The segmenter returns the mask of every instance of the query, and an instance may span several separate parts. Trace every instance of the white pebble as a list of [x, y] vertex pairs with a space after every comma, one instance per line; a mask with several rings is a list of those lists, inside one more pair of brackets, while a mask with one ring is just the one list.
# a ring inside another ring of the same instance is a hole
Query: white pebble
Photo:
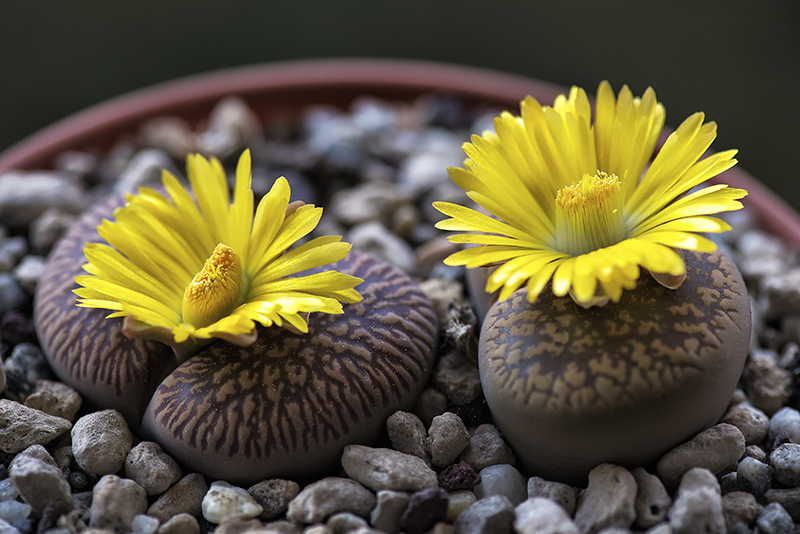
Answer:
[[257, 517], [261, 514], [263, 509], [247, 491], [241, 488], [235, 487], [223, 481], [212, 482], [210, 489], [203, 499], [202, 504], [202, 512], [205, 519], [212, 523], [218, 524], [227, 519], [249, 519]]
[[23, 502], [13, 501], [8, 501], [0, 502], [0, 518], [10, 523], [12, 523], [26, 519], [31, 514], [31, 506]]
[[131, 531], [135, 534], [154, 534], [157, 530], [161, 522], [157, 518], [143, 514], [138, 514], [133, 519], [131, 526]]
[[13, 501], [20, 495], [16, 487], [13, 483], [11, 478], [6, 478], [0, 482], [0, 502], [9, 501]]

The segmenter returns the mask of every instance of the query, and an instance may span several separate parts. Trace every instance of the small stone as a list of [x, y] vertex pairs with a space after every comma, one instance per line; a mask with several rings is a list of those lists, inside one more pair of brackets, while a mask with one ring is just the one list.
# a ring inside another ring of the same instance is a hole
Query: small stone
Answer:
[[386, 423], [387, 431], [393, 447], [397, 451], [416, 456], [426, 461], [429, 461], [429, 453], [426, 444], [427, 438], [427, 434], [422, 422], [416, 415], [402, 411], [397, 411], [388, 418]]
[[133, 534], [155, 534], [160, 524], [159, 519], [143, 514], [139, 514], [134, 517], [131, 526], [131, 530]]
[[423, 429], [430, 426], [433, 418], [445, 412], [450, 402], [443, 393], [434, 387], [427, 387], [421, 394], [414, 408], [414, 414], [417, 415], [424, 425]]
[[83, 210], [87, 203], [87, 197], [83, 189], [67, 177], [59, 173], [38, 171], [25, 172], [21, 171], [13, 171], [0, 175], [0, 223], [12, 228], [26, 228], [45, 211], [50, 208], [58, 208], [69, 213], [77, 214]]
[[25, 502], [29, 504], [36, 513], [40, 514], [49, 506], [54, 507], [54, 511], [67, 514], [72, 508], [71, 489], [62, 472], [55, 464], [47, 451], [40, 445], [33, 445], [20, 453], [12, 460], [9, 471], [10, 479]]
[[468, 490], [473, 490], [481, 481], [480, 477], [468, 463], [462, 460], [447, 467], [438, 474], [438, 479], [439, 485], [447, 491]]
[[756, 445], [751, 445], [746, 447], [745, 452], [745, 457], [751, 457], [762, 462], [766, 462], [767, 456], [764, 450], [760, 446]]
[[162, 523], [179, 514], [186, 513], [196, 518], [202, 517], [202, 501], [209, 489], [202, 475], [198, 473], [192, 473], [185, 476], [157, 499], [147, 510], [147, 515], [158, 518]]
[[774, 479], [790, 487], [796, 487], [800, 486], [800, 444], [790, 443], [786, 443], [773, 450], [768, 460], [774, 469]]
[[76, 217], [57, 208], [50, 208], [43, 212], [31, 225], [29, 233], [29, 239], [34, 251], [41, 254], [46, 255], [61, 236], [75, 221]]
[[143, 441], [131, 449], [124, 462], [126, 476], [136, 482], [146, 490], [148, 496], [159, 495], [163, 493], [182, 478], [182, 472], [176, 461], [170, 456], [155, 442]]
[[800, 521], [800, 488], [792, 488], [790, 489], [772, 489], [763, 494], [763, 501], [769, 503], [780, 503], [795, 521]]
[[207, 128], [197, 136], [198, 150], [202, 153], [221, 158], [226, 158], [247, 145], [258, 145], [263, 137], [263, 129], [260, 119], [242, 98], [235, 96], [230, 96], [222, 99], [214, 108], [209, 116]]
[[139, 136], [144, 146], [149, 146], [164, 151], [173, 157], [179, 159], [185, 159], [186, 155], [197, 150], [196, 136], [191, 127], [184, 119], [172, 116], [160, 116], [147, 122], [139, 129]]
[[351, 512], [363, 517], [368, 517], [376, 502], [375, 495], [355, 480], [336, 477], [328, 477], [307, 486], [289, 503], [287, 518], [296, 523], [312, 524], [317, 523], [336, 513], [346, 511]]
[[31, 408], [36, 409], [53, 416], [62, 418], [72, 422], [76, 415], [82, 404], [82, 400], [78, 392], [61, 382], [46, 380], [39, 380], [36, 384], [36, 388], [33, 393], [25, 399], [25, 405]]
[[515, 508], [514, 530], [518, 534], [580, 534], [578, 528], [564, 508], [548, 498], [540, 497], [534, 497], [525, 501]]
[[377, 503], [370, 514], [370, 524], [375, 528], [390, 534], [398, 534], [401, 530], [400, 519], [410, 500], [410, 495], [405, 492], [390, 490], [379, 490], [377, 493]]
[[515, 506], [528, 498], [526, 480], [513, 466], [506, 464], [499, 464], [497, 465], [489, 466], [481, 470], [479, 474], [481, 481], [474, 489], [474, 493], [478, 499], [494, 495], [504, 495]]
[[0, 480], [0, 502], [5, 501], [14, 500], [19, 496], [19, 492], [13, 482], [13, 479], [9, 478], [4, 478], [6, 479]]
[[434, 385], [440, 390], [456, 405], [466, 404], [478, 398], [481, 392], [480, 375], [476, 366], [471, 363], [458, 351], [454, 351], [441, 356], [434, 371], [432, 379]]
[[432, 189], [438, 184], [449, 182], [447, 167], [452, 166], [461, 166], [464, 158], [463, 152], [460, 148], [460, 143], [451, 143], [446, 149], [442, 146], [435, 151], [427, 151], [418, 152], [405, 159], [398, 170], [398, 183], [401, 189], [417, 197], [421, 196]]
[[400, 527], [409, 534], [422, 534], [430, 529], [438, 522], [444, 520], [446, 515], [449, 501], [447, 492], [443, 489], [439, 487], [431, 487], [415, 492], [411, 497], [407, 506], [400, 519]]
[[223, 481], [215, 481], [211, 485], [201, 503], [203, 517], [211, 523], [218, 524], [230, 519], [251, 519], [259, 516], [262, 512], [262, 508], [247, 491]]
[[390, 489], [402, 491], [416, 491], [429, 487], [438, 486], [438, 480], [435, 472], [425, 464], [423, 460], [415, 456], [384, 448], [372, 448], [360, 445], [349, 445], [345, 448], [342, 458], [342, 466], [348, 476], [374, 491], [385, 489]]
[[329, 517], [325, 525], [329, 527], [333, 534], [343, 534], [351, 532], [363, 527], [368, 527], [368, 523], [364, 518], [349, 512], [339, 512]]
[[482, 424], [475, 429], [471, 434], [470, 443], [459, 458], [471, 465], [477, 473], [486, 467], [493, 465], [504, 464], [516, 465], [515, 459], [511, 450], [502, 438], [498, 429], [490, 424]]
[[502, 496], [493, 496], [478, 501], [460, 514], [453, 525], [457, 534], [511, 534], [515, 517], [514, 508], [508, 499]]
[[[459, 303], [464, 301], [464, 285], [457, 281], [441, 278], [435, 278], [421, 282], [420, 287], [432, 303], [440, 325], [445, 324], [446, 317], [451, 304]], [[448, 254], [443, 254], [446, 256], [455, 251], [448, 250]], [[444, 243], [450, 243], [445, 240]]]
[[724, 515], [726, 527], [729, 531], [737, 522], [742, 522], [747, 525], [752, 524], [756, 517], [758, 510], [758, 503], [756, 499], [752, 494], [745, 492], [733, 492], [722, 496], [723, 515]]
[[757, 353], [750, 356], [744, 373], [745, 383], [745, 389], [754, 407], [760, 409], [768, 416], [772, 415], [787, 403], [791, 394], [792, 377], [790, 371], [779, 367], [775, 359], [767, 355]]
[[770, 421], [764, 412], [746, 403], [740, 403], [730, 408], [721, 421], [736, 426], [741, 431], [745, 438], [746, 445], [753, 445], [761, 442], [766, 438], [769, 428]]
[[792, 517], [781, 504], [774, 502], [766, 506], [756, 520], [757, 531], [761, 534], [782, 534], [795, 532], [795, 526]]
[[368, 182], [353, 188], [341, 189], [333, 194], [326, 209], [330, 210], [335, 217], [343, 224], [350, 226], [363, 223], [372, 222], [387, 223], [394, 212], [403, 205], [407, 205], [413, 200], [410, 194], [401, 191], [392, 184], [379, 182]]
[[657, 471], [664, 482], [668, 487], [676, 484], [686, 472], [695, 467], [704, 467], [716, 474], [733, 465], [743, 456], [745, 448], [745, 438], [739, 429], [732, 425], [721, 423], [698, 434], [689, 441], [672, 449], [663, 456], [657, 465]]
[[665, 520], [668, 511], [672, 501], [663, 484], [659, 478], [654, 475], [648, 473], [643, 468], [639, 467], [633, 470], [632, 474], [636, 480], [638, 491], [635, 502], [636, 518], [636, 525], [641, 528], [647, 529]]
[[124, 467], [125, 460], [132, 447], [132, 434], [123, 416], [117, 410], [109, 409], [88, 414], [78, 419], [72, 429], [72, 444], [76, 462], [85, 472], [101, 475], [117, 473]]
[[739, 464], [736, 471], [737, 475], [736, 479], [738, 487], [742, 490], [751, 493], [757, 497], [761, 497], [764, 493], [770, 489], [774, 470], [771, 466], [749, 457], [743, 459]]
[[45, 258], [39, 256], [25, 255], [22, 260], [14, 269], [12, 274], [18, 285], [26, 292], [30, 295], [34, 294], [39, 281], [45, 269]]
[[709, 534], [724, 534], [726, 530], [720, 488], [715, 476], [710, 470], [703, 468], [693, 468], [686, 473], [681, 480], [673, 505], [668, 514], [674, 534], [693, 534], [697, 532], [703, 532]]
[[33, 321], [31, 318], [17, 310], [6, 313], [0, 320], [0, 338], [7, 344], [12, 347], [22, 343], [29, 343], [33, 344], [36, 340], [36, 335]]
[[788, 313], [795, 313], [800, 307], [800, 268], [795, 267], [787, 269], [785, 267], [780, 273], [770, 276], [765, 276], [759, 288], [759, 292], [762, 296], [765, 305], [764, 310], [766, 319], [774, 319]]
[[462, 490], [449, 493], [447, 512], [445, 518], [446, 522], [452, 525], [462, 512], [474, 504], [478, 499], [472, 491]]
[[248, 492], [263, 509], [259, 519], [266, 521], [275, 519], [282, 515], [287, 509], [290, 501], [296, 497], [300, 490], [299, 485], [294, 481], [279, 479], [270, 479], [258, 483], [248, 488]]
[[190, 514], [185, 513], [181, 513], [174, 516], [158, 528], [156, 534], [200, 534], [200, 527], [196, 518]]
[[132, 157], [114, 185], [112, 193], [121, 195], [131, 193], [135, 193], [143, 186], [150, 186], [154, 184], [160, 184], [163, 170], [167, 170], [174, 175], [178, 173], [172, 160], [166, 153], [161, 150], [149, 148], [140, 151]]
[[147, 498], [144, 489], [131, 480], [121, 478], [111, 473], [102, 477], [95, 486], [92, 493], [91, 516], [90, 526], [98, 528], [111, 530], [119, 534], [130, 532], [134, 517], [139, 514], [144, 514], [147, 509]]
[[636, 481], [631, 473], [621, 467], [610, 464], [602, 464], [591, 471], [588, 476], [588, 487], [578, 498], [575, 522], [581, 532], [594, 534], [604, 528], [612, 526], [627, 528], [631, 526], [636, 518], [635, 503], [637, 492]]
[[39, 444], [44, 445], [71, 429], [72, 425], [67, 419], [52, 416], [14, 401], [6, 399], [0, 399], [0, 450], [9, 453], [17, 453], [32, 445]]
[[800, 443], [800, 411], [791, 407], [784, 407], [774, 413], [770, 419], [768, 434], [768, 446], [773, 443], [778, 436], [783, 433], [787, 435], [794, 443]]
[[372, 254], [385, 261], [396, 266], [407, 273], [413, 274], [416, 269], [416, 258], [412, 249], [408, 243], [388, 230], [383, 224], [376, 222], [367, 222], [352, 227], [346, 235], [346, 240], [351, 243], [355, 249]]
[[428, 447], [430, 451], [432, 464], [438, 467], [444, 467], [450, 465], [470, 443], [470, 436], [464, 423], [459, 416], [451, 412], [447, 412], [434, 418], [428, 432]]
[[15, 346], [10, 357], [4, 361], [7, 382], [6, 389], [7, 396], [12, 400], [23, 402], [30, 394], [34, 392], [38, 381], [44, 379], [55, 379], [40, 348], [36, 344], [24, 342]]
[[6, 313], [18, 309], [22, 308], [29, 303], [30, 298], [18, 283], [13, 275], [9, 273], [0, 273], [0, 314]]
[[568, 516], [572, 517], [575, 513], [577, 502], [577, 491], [575, 487], [560, 482], [548, 481], [542, 478], [533, 476], [528, 479], [527, 488], [527, 492], [528, 498], [539, 497], [547, 498], [555, 502], [564, 508]]
[[31, 513], [32, 508], [29, 504], [17, 501], [4, 501], [0, 503], [0, 519], [12, 524], [16, 522], [26, 520]]

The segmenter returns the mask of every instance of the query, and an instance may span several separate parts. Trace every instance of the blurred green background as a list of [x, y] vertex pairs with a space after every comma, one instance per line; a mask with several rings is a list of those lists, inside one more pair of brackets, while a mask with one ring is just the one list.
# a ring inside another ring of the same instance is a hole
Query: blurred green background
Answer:
[[639, 95], [650, 84], [667, 108], [667, 123], [674, 126], [699, 109], [720, 125], [715, 149], [739, 148], [740, 165], [800, 209], [800, 179], [793, 165], [800, 142], [800, 108], [794, 94], [800, 85], [800, 3], [796, 0], [653, 1], [635, 0], [494, 1], [414, 0], [383, 2], [372, 0], [227, 1], [195, 0], [116, 2], [106, 0], [42, 1], [4, 0], [0, 8], [0, 151], [55, 121], [103, 100], [162, 81], [230, 66], [305, 58], [342, 57], [389, 57], [433, 60], [484, 67], [539, 78], [567, 86], [578, 83], [593, 94], [599, 81], [607, 78], [617, 90], [626, 82]]

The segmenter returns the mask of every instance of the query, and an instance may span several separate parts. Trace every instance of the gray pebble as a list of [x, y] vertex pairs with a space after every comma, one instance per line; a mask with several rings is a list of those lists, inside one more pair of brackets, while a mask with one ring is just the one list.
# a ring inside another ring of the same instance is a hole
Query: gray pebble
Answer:
[[185, 513], [181, 513], [174, 516], [158, 528], [156, 534], [200, 534], [200, 527], [196, 518], [189, 514]]
[[400, 519], [410, 499], [410, 495], [405, 492], [390, 490], [379, 490], [377, 493], [377, 503], [370, 514], [370, 524], [375, 528], [390, 534], [396, 534], [401, 531], [400, 523]]
[[181, 479], [183, 475], [181, 470], [176, 461], [170, 456], [155, 442], [143, 441], [131, 449], [124, 462], [126, 476], [136, 482], [145, 489], [148, 496], [160, 495]]
[[580, 534], [578, 528], [571, 518], [562, 507], [551, 500], [543, 497], [533, 497], [521, 503], [515, 510], [514, 530], [518, 534]]
[[736, 471], [733, 471], [722, 476], [719, 480], [720, 484], [721, 492], [724, 495], [732, 492], [741, 491], [741, 488], [738, 483], [738, 475]]
[[178, 172], [171, 158], [163, 150], [153, 149], [143, 149], [135, 154], [130, 160], [114, 185], [113, 193], [119, 195], [138, 192], [139, 188], [143, 186], [150, 186], [161, 183], [162, 170], [167, 170], [175, 176]]
[[504, 495], [515, 506], [528, 498], [526, 479], [513, 466], [506, 464], [499, 464], [497, 465], [489, 466], [481, 470], [479, 474], [481, 482], [474, 489], [475, 496], [479, 499], [495, 495]]
[[37, 514], [41, 514], [48, 505], [54, 503], [59, 513], [68, 513], [73, 507], [70, 487], [61, 470], [56, 466], [55, 462], [41, 445], [33, 445], [20, 453], [12, 460], [9, 471], [10, 479], [23, 499]]
[[6, 272], [0, 273], [0, 314], [4, 314], [10, 311], [22, 308], [30, 299], [28, 295], [20, 286], [13, 275]]
[[176, 159], [185, 159], [186, 155], [197, 150], [196, 136], [190, 125], [183, 119], [173, 116], [161, 116], [148, 121], [139, 129], [139, 136], [143, 144], [164, 151]]
[[185, 476], [157, 499], [147, 510], [147, 514], [158, 518], [162, 523], [179, 514], [185, 513], [197, 518], [201, 517], [202, 511], [202, 501], [209, 488], [201, 474], [194, 473]]
[[461, 513], [475, 503], [477, 499], [474, 493], [468, 489], [449, 492], [447, 513], [445, 519], [446, 522], [451, 524], [454, 523]]
[[756, 526], [760, 534], [783, 534], [795, 532], [795, 526], [792, 518], [780, 503], [774, 502], [766, 506], [756, 519]]
[[644, 468], [638, 467], [631, 471], [637, 484], [638, 492], [635, 500], [636, 520], [636, 525], [641, 528], [648, 529], [665, 520], [668, 511], [672, 501], [663, 484], [658, 477], [647, 472]]
[[784, 433], [795, 443], [800, 443], [800, 411], [788, 406], [782, 408], [773, 414], [770, 420], [768, 434], [768, 445], [772, 443], [779, 434]]
[[49, 380], [38, 380], [34, 392], [25, 399], [25, 405], [53, 416], [62, 418], [72, 422], [76, 415], [82, 404], [82, 400], [78, 392], [63, 383]]
[[748, 525], [752, 524], [756, 517], [758, 510], [758, 503], [756, 499], [752, 494], [745, 492], [732, 492], [722, 496], [723, 513], [727, 529], [731, 529], [738, 521]]
[[743, 459], [739, 464], [737, 468], [737, 485], [744, 491], [751, 493], [757, 497], [761, 497], [764, 493], [770, 489], [774, 470], [771, 466], [749, 457]]
[[415, 492], [411, 497], [406, 508], [400, 518], [400, 527], [409, 534], [422, 534], [429, 530], [437, 523], [445, 519], [448, 507], [448, 493], [440, 487], [431, 487]]
[[263, 127], [259, 118], [242, 98], [235, 96], [230, 96], [222, 99], [214, 108], [209, 116], [207, 128], [197, 136], [196, 142], [199, 151], [214, 157], [223, 158], [228, 157], [248, 145], [258, 145], [262, 140]]
[[480, 382], [480, 375], [476, 366], [468, 361], [460, 351], [453, 351], [441, 356], [434, 371], [432, 379], [434, 385], [446, 395], [454, 404], [461, 405], [471, 402], [479, 396], [482, 390]]
[[127, 456], [131, 449], [132, 443], [132, 434], [123, 416], [117, 410], [109, 409], [88, 414], [78, 419], [72, 429], [72, 436], [73, 452], [77, 463], [86, 472], [99, 475], [118, 473], [123, 467]]
[[451, 280], [442, 278], [432, 278], [424, 281], [420, 283], [420, 289], [424, 292], [431, 302], [436, 313], [440, 325], [445, 323], [449, 308], [453, 304], [463, 302], [464, 298], [464, 289], [463, 284], [455, 280]]
[[568, 515], [572, 517], [575, 512], [577, 501], [577, 491], [575, 487], [559, 482], [546, 480], [542, 478], [533, 476], [528, 479], [527, 486], [527, 492], [528, 498], [539, 497], [543, 497], [551, 500], [562, 506]]
[[250, 519], [260, 516], [262, 509], [248, 492], [241, 488], [232, 485], [224, 481], [213, 481], [201, 504], [203, 517], [208, 521], [215, 524], [220, 524], [226, 521], [237, 519]]
[[791, 516], [796, 521], [800, 521], [800, 488], [793, 488], [789, 489], [771, 489], [763, 495], [763, 501], [770, 503], [779, 503]]
[[74, 223], [76, 217], [57, 208], [50, 208], [40, 215], [32, 224], [29, 233], [29, 240], [34, 251], [40, 254], [47, 254], [65, 231]]
[[743, 456], [745, 448], [745, 439], [741, 431], [733, 425], [722, 423], [703, 431], [684, 444], [678, 446], [666, 453], [657, 464], [657, 472], [668, 487], [676, 484], [686, 472], [695, 467], [703, 467], [716, 474], [733, 465]]
[[427, 443], [431, 456], [431, 462], [438, 467], [444, 467], [452, 464], [470, 443], [470, 435], [465, 425], [459, 416], [451, 412], [445, 412], [444, 414], [434, 417], [430, 426]]
[[796, 487], [800, 486], [800, 444], [790, 443], [786, 443], [773, 450], [768, 460], [774, 469], [774, 479], [790, 487]]
[[368, 525], [367, 521], [363, 518], [350, 512], [341, 512], [331, 515], [326, 522], [326, 524], [330, 529], [333, 534], [345, 534], [363, 527], [367, 527]]
[[746, 447], [745, 452], [745, 457], [751, 457], [762, 462], [766, 462], [767, 456], [764, 450], [760, 446], [756, 445], [751, 445]]
[[746, 403], [740, 403], [730, 408], [721, 421], [736, 426], [743, 433], [747, 445], [757, 444], [761, 442], [766, 438], [769, 428], [769, 419], [764, 412]]
[[771, 276], [767, 276], [763, 279], [759, 289], [760, 294], [764, 302], [764, 311], [766, 319], [773, 319], [787, 313], [796, 313], [800, 308], [800, 268], [795, 267], [787, 269], [784, 268], [780, 273]]
[[374, 491], [385, 489], [392, 489], [402, 491], [417, 491], [424, 488], [438, 486], [437, 474], [421, 459], [415, 456], [384, 448], [373, 448], [360, 445], [349, 445], [345, 448], [342, 458], [342, 466], [348, 476]]
[[575, 522], [581, 532], [594, 534], [604, 528], [614, 526], [626, 528], [630, 527], [636, 518], [635, 503], [637, 492], [636, 482], [632, 474], [622, 467], [610, 464], [602, 464], [589, 472], [587, 489], [581, 493], [578, 499]]
[[668, 515], [674, 534], [693, 534], [697, 532], [703, 532], [707, 534], [724, 534], [726, 530], [720, 488], [716, 478], [712, 472], [705, 468], [693, 468], [683, 476], [674, 501]]
[[491, 465], [506, 464], [515, 465], [515, 459], [511, 450], [502, 438], [498, 429], [490, 424], [484, 424], [477, 427], [471, 434], [470, 443], [461, 456], [460, 459], [468, 463], [477, 472]]
[[348, 226], [369, 222], [388, 223], [392, 214], [403, 205], [408, 205], [412, 200], [412, 196], [401, 191], [392, 184], [377, 182], [368, 182], [353, 188], [339, 190], [333, 194], [326, 210], [330, 210], [339, 222]]
[[39, 171], [31, 172], [11, 171], [0, 176], [0, 223], [13, 228], [26, 228], [47, 209], [55, 207], [67, 212], [76, 214], [81, 212], [87, 204], [87, 197], [82, 187], [78, 185], [61, 173], [50, 173]]
[[299, 485], [293, 481], [281, 479], [271, 479], [262, 481], [252, 486], [247, 490], [250, 494], [263, 509], [260, 519], [265, 521], [269, 521], [275, 519], [283, 514], [287, 510], [289, 502], [296, 497], [300, 490]]
[[289, 504], [287, 514], [288, 519], [296, 523], [312, 524], [317, 523], [338, 512], [348, 511], [367, 518], [377, 502], [374, 494], [359, 483], [354, 480], [336, 477], [327, 477], [304, 488]]
[[[13, 400], [23, 402], [29, 395], [35, 391], [38, 381], [54, 379], [52, 372], [40, 348], [33, 343], [23, 342], [15, 346], [10, 357], [4, 361], [6, 377], [6, 395]], [[0, 273], [0, 279], [4, 276]]]
[[464, 154], [460, 147], [462, 141], [440, 143], [437, 151], [428, 150], [416, 153], [405, 159], [399, 168], [397, 176], [399, 187], [418, 198], [432, 189], [437, 185], [449, 182], [447, 167], [452, 166], [461, 166], [464, 159]]
[[40, 279], [45, 269], [45, 258], [33, 255], [27, 255], [22, 258], [20, 263], [15, 267], [12, 274], [18, 285], [29, 295], [33, 295]]
[[429, 453], [427, 447], [427, 434], [424, 426], [421, 420], [416, 415], [402, 411], [397, 411], [388, 418], [386, 423], [388, 435], [395, 450], [421, 458], [427, 462], [429, 461]]
[[434, 417], [441, 414], [446, 410], [450, 403], [446, 396], [439, 389], [432, 387], [427, 387], [421, 394], [414, 408], [413, 413], [422, 421], [423, 429], [429, 427]]
[[457, 534], [508, 534], [512, 532], [515, 517], [514, 508], [508, 499], [502, 496], [493, 496], [478, 501], [460, 514], [453, 525]]
[[90, 526], [98, 528], [111, 530], [119, 534], [130, 532], [134, 517], [139, 514], [144, 514], [147, 509], [147, 499], [145, 490], [131, 480], [123, 479], [111, 473], [102, 477], [95, 486], [92, 493], [91, 516]]
[[155, 534], [160, 524], [159, 519], [143, 514], [139, 514], [134, 517], [131, 526], [131, 530], [133, 534]]
[[413, 250], [408, 243], [388, 230], [383, 224], [376, 222], [368, 222], [353, 226], [345, 236], [345, 240], [351, 243], [355, 249], [372, 254], [412, 275], [416, 270], [416, 258]]
[[789, 371], [779, 366], [773, 357], [760, 353], [750, 355], [744, 374], [745, 382], [745, 390], [753, 405], [769, 416], [773, 414], [786, 404], [791, 394], [791, 387], [792, 379]]
[[72, 426], [71, 422], [59, 417], [55, 417], [12, 400], [0, 399], [0, 450], [9, 453], [17, 453], [35, 444], [46, 444], [69, 430]]

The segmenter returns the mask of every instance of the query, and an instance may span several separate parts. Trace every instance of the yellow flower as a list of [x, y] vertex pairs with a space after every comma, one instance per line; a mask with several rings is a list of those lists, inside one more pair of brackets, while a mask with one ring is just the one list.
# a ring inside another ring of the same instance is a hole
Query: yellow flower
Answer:
[[599, 85], [594, 124], [590, 103], [583, 89], [572, 87], [568, 98], [560, 94], [552, 107], [542, 105], [530, 96], [521, 102], [521, 117], [504, 112], [494, 120], [495, 131], [476, 135], [463, 147], [468, 157], [463, 168], [448, 168], [450, 178], [468, 193], [468, 197], [497, 218], [454, 204], [439, 201], [433, 205], [449, 218], [435, 225], [440, 229], [481, 233], [450, 235], [451, 242], [481, 245], [457, 252], [446, 259], [445, 264], [472, 267], [501, 265], [489, 276], [486, 292], [500, 290], [501, 301], [525, 284], [532, 303], [552, 278], [552, 292], [559, 296], [568, 295], [585, 307], [619, 301], [623, 290], [635, 288], [642, 266], [667, 287], [678, 288], [685, 275], [685, 263], [676, 248], [711, 253], [717, 246], [695, 232], [722, 232], [731, 229], [727, 223], [707, 215], [739, 209], [746, 191], [717, 184], [689, 194], [692, 189], [736, 164], [734, 149], [700, 159], [717, 135], [715, 122], [703, 124], [704, 114], [696, 113], [685, 120], [650, 162], [665, 121], [665, 111], [650, 87], [637, 98], [624, 86], [617, 98], [607, 81]]
[[220, 161], [191, 154], [187, 159], [187, 172], [193, 195], [182, 186], [174, 176], [165, 171], [162, 180], [166, 196], [151, 188], [142, 188], [137, 195], [127, 195], [127, 204], [114, 212], [115, 222], [104, 220], [97, 230], [106, 243], [88, 243], [84, 249], [87, 275], [76, 277], [78, 306], [114, 310], [108, 317], [126, 317], [125, 331], [129, 336], [160, 339], [175, 346], [185, 342], [221, 338], [245, 347], [256, 340], [255, 321], [265, 326], [287, 324], [306, 333], [309, 327], [301, 314], [308, 312], [342, 313], [342, 303], [360, 302], [362, 296], [353, 288], [363, 280], [331, 270], [299, 277], [295, 274], [343, 259], [352, 247], [338, 236], [321, 237], [286, 251], [316, 226], [323, 210], [312, 205], [289, 206], [290, 188], [285, 178], [279, 178], [254, 210], [249, 150], [239, 158], [232, 203], [226, 175]]

